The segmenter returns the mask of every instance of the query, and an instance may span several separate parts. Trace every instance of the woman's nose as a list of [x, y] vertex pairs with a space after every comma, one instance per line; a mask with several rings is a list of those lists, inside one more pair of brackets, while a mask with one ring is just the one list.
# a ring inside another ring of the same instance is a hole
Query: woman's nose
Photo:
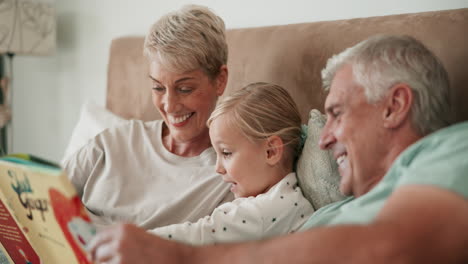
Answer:
[[164, 111], [167, 113], [172, 113], [177, 112], [179, 103], [179, 98], [174, 94], [170, 92], [169, 92], [164, 95], [164, 101], [163, 99], [164, 105]]

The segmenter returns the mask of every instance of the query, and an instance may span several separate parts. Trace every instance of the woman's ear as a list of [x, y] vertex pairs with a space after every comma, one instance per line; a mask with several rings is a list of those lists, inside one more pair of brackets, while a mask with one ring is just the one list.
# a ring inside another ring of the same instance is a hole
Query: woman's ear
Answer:
[[409, 119], [410, 111], [411, 107], [413, 103], [413, 94], [411, 88], [407, 84], [403, 83], [399, 83], [390, 88], [389, 92], [386, 99], [384, 112], [383, 114], [384, 126], [387, 128], [396, 128], [402, 125], [404, 121]]
[[274, 135], [269, 137], [266, 142], [266, 158], [267, 164], [273, 166], [277, 164], [281, 161], [283, 155], [284, 149], [284, 145], [282, 139], [278, 136]]
[[217, 96], [221, 96], [224, 92], [227, 85], [228, 75], [228, 69], [226, 65], [222, 65], [220, 68], [220, 71], [217, 77], [216, 78], [216, 92]]

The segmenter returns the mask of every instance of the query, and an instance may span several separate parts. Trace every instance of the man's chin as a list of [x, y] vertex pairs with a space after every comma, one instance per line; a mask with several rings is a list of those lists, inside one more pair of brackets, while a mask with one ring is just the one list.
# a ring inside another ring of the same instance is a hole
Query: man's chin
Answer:
[[345, 182], [344, 184], [343, 182], [343, 178], [340, 183], [340, 184], [339, 188], [341, 193], [346, 196], [350, 196], [353, 195], [352, 189], [350, 188], [349, 184]]

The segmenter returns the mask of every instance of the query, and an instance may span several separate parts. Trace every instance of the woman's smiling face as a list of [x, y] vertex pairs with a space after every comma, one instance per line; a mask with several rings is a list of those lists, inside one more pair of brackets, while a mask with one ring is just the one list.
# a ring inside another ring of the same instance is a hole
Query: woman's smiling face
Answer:
[[189, 142], [203, 138], [208, 137], [208, 130], [206, 123], [216, 104], [217, 98], [223, 93], [225, 86], [225, 82], [221, 79], [227, 76], [220, 76], [226, 72], [221, 71], [220, 75], [213, 80], [201, 70], [196, 70], [182, 73], [178, 73], [166, 70], [158, 61], [154, 60], [150, 62], [149, 75], [152, 82], [152, 97], [153, 103], [160, 113], [166, 124], [169, 131], [169, 135], [174, 141], [181, 142]]

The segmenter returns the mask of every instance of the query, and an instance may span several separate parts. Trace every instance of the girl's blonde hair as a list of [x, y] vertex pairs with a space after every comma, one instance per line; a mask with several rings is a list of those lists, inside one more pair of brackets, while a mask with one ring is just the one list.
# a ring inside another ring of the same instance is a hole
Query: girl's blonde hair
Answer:
[[219, 74], [221, 66], [227, 64], [228, 50], [225, 35], [225, 25], [222, 19], [207, 8], [203, 6], [193, 5], [186, 5], [179, 10], [169, 13], [158, 20], [151, 28], [145, 39], [144, 46], [144, 55], [150, 60], [155, 59], [170, 70], [178, 72], [184, 72], [201, 69], [210, 77], [213, 79]]
[[301, 142], [301, 119], [300, 114], [294, 101], [287, 91], [280, 86], [262, 82], [250, 84], [226, 97], [220, 102], [212, 113], [207, 122], [208, 127], [218, 117], [228, 118], [232, 125], [239, 128], [240, 130], [248, 139], [253, 141], [266, 139], [271, 136], [277, 136], [281, 138], [285, 147], [283, 155], [284, 166], [292, 166], [298, 155]]

